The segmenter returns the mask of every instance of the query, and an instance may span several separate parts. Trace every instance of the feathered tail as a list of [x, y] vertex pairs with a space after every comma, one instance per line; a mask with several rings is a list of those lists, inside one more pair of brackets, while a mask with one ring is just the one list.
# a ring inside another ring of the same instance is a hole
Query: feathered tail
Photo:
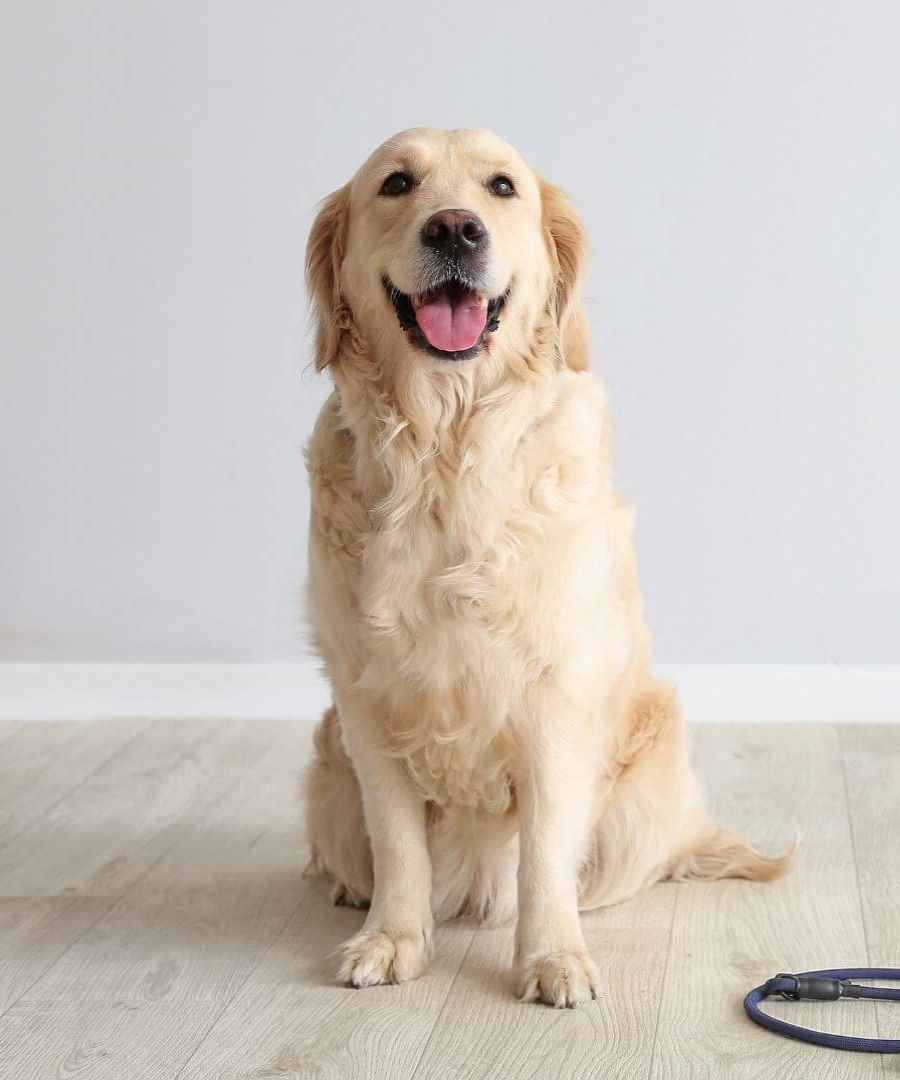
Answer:
[[771, 857], [761, 854], [739, 833], [732, 830], [709, 828], [702, 833], [697, 843], [677, 859], [671, 868], [668, 876], [673, 881], [707, 880], [727, 878], [737, 878], [765, 882], [777, 880], [787, 871], [796, 846], [783, 855]]

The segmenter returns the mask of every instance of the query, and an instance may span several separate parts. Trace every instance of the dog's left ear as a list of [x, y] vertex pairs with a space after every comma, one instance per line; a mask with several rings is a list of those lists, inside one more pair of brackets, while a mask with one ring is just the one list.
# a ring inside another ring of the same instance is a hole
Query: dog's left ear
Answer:
[[317, 371], [321, 371], [335, 360], [338, 354], [342, 330], [349, 326], [349, 312], [340, 292], [340, 273], [346, 247], [349, 218], [349, 183], [326, 197], [321, 204], [310, 233], [306, 250], [306, 274], [315, 323], [315, 362]]
[[540, 183], [542, 203], [543, 225], [555, 271], [555, 278], [550, 300], [550, 309], [559, 331], [559, 350], [561, 361], [573, 371], [587, 370], [589, 366], [586, 323], [581, 304], [580, 290], [586, 261], [587, 243], [583, 228], [568, 199], [560, 189], [542, 179]]

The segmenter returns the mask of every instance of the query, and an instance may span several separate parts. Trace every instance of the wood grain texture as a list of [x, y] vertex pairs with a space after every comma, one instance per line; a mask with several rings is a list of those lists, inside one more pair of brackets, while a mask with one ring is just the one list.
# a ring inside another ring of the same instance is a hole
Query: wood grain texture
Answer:
[[3, 871], [0, 881], [0, 896], [66, 895], [121, 895], [176, 842], [180, 830], [247, 766], [248, 755], [260, 750], [258, 726], [243, 721], [158, 721], [128, 743], [114, 760], [53, 805], [49, 812], [25, 829], [2, 849]]
[[513, 1077], [530, 1080], [551, 1076], [588, 1080], [599, 1075], [611, 1079], [647, 1076], [673, 910], [674, 888], [663, 886], [627, 904], [582, 915], [586, 943], [598, 965], [605, 992], [598, 1003], [578, 1010], [556, 1010], [515, 1000], [512, 990], [513, 929], [477, 931], [443, 1011], [441, 1024], [436, 1028], [414, 1075], [425, 1080], [455, 1077], [479, 1080], [496, 1077]]
[[297, 838], [296, 785], [283, 762], [299, 760], [299, 736], [297, 730], [258, 722], [251, 733], [265, 752], [247, 755], [252, 764], [195, 820], [182, 822], [175, 845], [90, 929], [53, 969], [27, 995], [40, 1001], [115, 1002], [230, 1000], [298, 905], [302, 886]]
[[0, 746], [0, 848], [112, 758], [150, 725], [148, 721], [99, 720], [88, 722], [31, 722], [19, 725]]
[[[880, 1059], [869, 1055], [851, 1056], [781, 1038], [749, 1023], [742, 1012], [741, 994], [778, 972], [865, 964], [867, 957], [859, 903], [838, 736], [835, 727], [797, 725], [771, 731], [763, 727], [704, 727], [695, 732], [697, 765], [709, 793], [711, 808], [718, 821], [746, 828], [766, 849], [784, 848], [794, 824], [800, 832], [800, 844], [793, 871], [773, 886], [733, 881], [679, 885], [651, 1074], [655, 1078], [727, 1077], [736, 1079], [771, 1075], [796, 1075], [823, 1078], [882, 1076]], [[767, 1003], [766, 1010], [805, 1026], [828, 1026], [832, 1031], [874, 1030], [874, 1007], [865, 1001], [824, 1009], [820, 1003]]]
[[0, 746], [17, 730], [22, 726], [20, 721], [9, 719], [0, 719]]
[[[660, 886], [633, 902], [583, 916], [587, 940], [604, 977], [605, 995], [596, 1005], [571, 1011], [517, 1003], [511, 989], [512, 932], [454, 924], [437, 928], [435, 956], [426, 976], [416, 983], [354, 992], [334, 983], [335, 948], [361, 925], [363, 913], [331, 905], [323, 882], [304, 880], [297, 778], [309, 745], [310, 726], [285, 721], [152, 723], [129, 740], [113, 727], [84, 725], [85, 746], [79, 746], [75, 725], [49, 726], [20, 743], [6, 804], [23, 826], [0, 851], [0, 1079], [5, 1080], [107, 1080], [534, 1080], [538, 1078], [744, 1078], [786, 1074], [806, 1080], [900, 1076], [900, 1060], [819, 1050], [784, 1040], [749, 1025], [739, 1006], [745, 990], [779, 970], [897, 962], [900, 937], [900, 728], [854, 727], [841, 734], [831, 727], [708, 727], [695, 732], [696, 756], [717, 820], [744, 828], [768, 850], [781, 850], [801, 828], [797, 867], [784, 881], [769, 887], [740, 882]], [[835, 1030], [875, 1032], [876, 1011], [869, 1002], [769, 1005], [786, 1018]], [[82, 778], [48, 804], [52, 777], [71, 753], [81, 762]], [[882, 1035], [898, 1031], [900, 1012], [885, 1004], [877, 1016]], [[9, 746], [23, 738], [24, 725], [8, 729]]]
[[[870, 966], [900, 968], [900, 726], [861, 725], [840, 730], [859, 891]], [[900, 1002], [876, 1004], [878, 1034], [884, 1038], [900, 1039]], [[885, 1056], [882, 1060], [885, 1076], [900, 1077], [900, 1056]]]
[[362, 925], [363, 912], [332, 906], [322, 882], [307, 882], [303, 903], [181, 1074], [178, 1080], [238, 1080], [244, 1078], [359, 1080], [412, 1077], [416, 1064], [439, 1017], [474, 931], [460, 923], [436, 928], [435, 953], [427, 975], [414, 983], [357, 991], [335, 983], [336, 948]]
[[212, 1002], [183, 1005], [164, 1003], [67, 1004], [30, 1002], [17, 1004], [0, 1019], [0, 1074], [6, 1080], [172, 1080], [215, 1018], [218, 1006]]
[[39, 897], [28, 899], [0, 898], [0, 1016], [26, 993], [40, 978], [114, 903], [113, 898], [79, 897]]

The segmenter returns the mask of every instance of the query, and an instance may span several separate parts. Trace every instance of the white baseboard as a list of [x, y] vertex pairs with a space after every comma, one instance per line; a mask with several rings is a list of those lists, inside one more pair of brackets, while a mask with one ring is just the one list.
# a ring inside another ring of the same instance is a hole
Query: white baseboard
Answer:
[[0, 663], [0, 719], [87, 719], [96, 717], [221, 718], [293, 718], [310, 719], [319, 715], [330, 699], [327, 686], [314, 663]]
[[[87, 719], [99, 717], [222, 718], [316, 718], [330, 700], [327, 685], [313, 663], [178, 664], [0, 663], [0, 719]], [[660, 666], [659, 673], [677, 682], [688, 720], [699, 723], [757, 722], [900, 722], [900, 666], [868, 667], [762, 665], [674, 665]]]

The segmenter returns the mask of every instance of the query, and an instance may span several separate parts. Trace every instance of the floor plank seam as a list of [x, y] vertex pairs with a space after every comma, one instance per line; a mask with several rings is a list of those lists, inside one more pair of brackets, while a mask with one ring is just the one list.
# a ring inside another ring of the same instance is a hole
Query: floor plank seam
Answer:
[[[41, 974], [15, 1001], [26, 1000], [28, 991], [38, 984], [40, 980], [52, 971], [85, 936], [105, 919], [116, 911], [180, 842], [176, 833], [171, 843], [150, 863], [144, 869], [122, 894], [114, 898], [112, 903], [88, 926], [80, 933], [60, 955], [53, 960]], [[202, 820], [210, 808], [221, 796], [221, 792], [216, 792], [199, 808], [198, 819]], [[261, 753], [254, 757], [246, 765], [240, 776], [244, 775], [274, 744], [276, 738], [274, 734]], [[133, 737], [135, 738], [161, 721], [150, 721]], [[107, 759], [104, 765], [114, 761], [118, 754], [132, 743], [131, 739], [118, 752]], [[80, 784], [72, 788], [63, 798], [77, 790]], [[73, 902], [84, 897], [73, 896]], [[15, 1002], [11, 1004], [2, 1015], [6, 1014]]]
[[[181, 841], [179, 835], [174, 831], [172, 842], [162, 850], [158, 857], [148, 864], [135, 880], [120, 895], [110, 909], [104, 914], [112, 914], [121, 903], [130, 898], [132, 894], [156, 868], [178, 845]], [[276, 740], [274, 734], [261, 751], [245, 763], [244, 767], [235, 780], [235, 784], [239, 783], [249, 770], [267, 753]], [[205, 820], [210, 810], [223, 795], [222, 791], [217, 790], [209, 798], [198, 807], [197, 814], [198, 823]], [[184, 755], [178, 759], [177, 765], [188, 755]], [[164, 829], [153, 836], [161, 835], [166, 830]]]
[[[854, 876], [857, 888], [857, 897], [866, 958], [866, 966], [871, 966], [872, 962], [869, 940], [869, 935], [857, 854], [856, 836], [848, 782], [844, 725], [835, 725], [839, 748], [842, 779], [854, 867]], [[876, 1036], [881, 1038], [881, 1027], [877, 1004], [873, 1004], [872, 1009], [875, 1021]], [[886, 1067], [884, 1055], [879, 1055], [882, 1075], [886, 1075]]]
[[411, 1073], [410, 1080], [415, 1080], [428, 1049], [437, 1030], [460, 974], [465, 964], [477, 932], [477, 928], [473, 928], [463, 955], [446, 992], [435, 1020]]
[[677, 907], [681, 896], [681, 887], [674, 883], [671, 887], [676, 890], [672, 905], [665, 960], [663, 969], [664, 975], [659, 986], [656, 1017], [651, 1052], [648, 1063], [647, 1080], [652, 1080], [659, 1043], [659, 1030], [663, 1006], [665, 989], [670, 975], [670, 964]]
[[305, 902], [310, 896], [311, 890], [305, 889], [301, 895], [295, 907], [288, 913], [281, 927], [274, 936], [268, 947], [264, 949], [256, 963], [250, 966], [246, 976], [234, 990], [231, 996], [223, 1003], [223, 1007], [216, 1015], [197, 1043], [189, 1056], [182, 1064], [171, 1080], [180, 1080], [185, 1070], [201, 1050], [229, 1008], [238, 998], [243, 989], [251, 979], [281, 939]]
[[14, 721], [11, 727], [0, 736], [0, 748], [24, 727], [24, 723], [21, 721]]
[[30, 827], [43, 818], [51, 814], [56, 807], [66, 799], [78, 792], [81, 787], [96, 776], [101, 770], [115, 761], [138, 738], [152, 727], [154, 721], [147, 720], [141, 723], [131, 738], [110, 755], [97, 763], [96, 767], [91, 770], [71, 787], [62, 792], [56, 800], [49, 806], [45, 808], [34, 818], [23, 823], [17, 831], [3, 841], [0, 847], [0, 853]]
[[[110, 898], [110, 905], [98, 914], [96, 918], [90, 922], [58, 956], [54, 957], [42, 971], [22, 991], [0, 1014], [0, 1018], [5, 1017], [14, 1006], [21, 1002], [28, 1001], [28, 993], [35, 986], [59, 963], [63, 960], [74, 947], [104, 918], [111, 912], [118, 903], [118, 899]], [[71, 903], [59, 911], [51, 922], [54, 922], [65, 914], [73, 904], [83, 897], [73, 897]]]
[[860, 920], [863, 933], [864, 945], [866, 956], [866, 966], [870, 966], [872, 962], [865, 913], [865, 909], [859, 871], [855, 830], [847, 778], [845, 752], [843, 733], [840, 725], [837, 725], [837, 735], [840, 751], [842, 782], [853, 861]]

